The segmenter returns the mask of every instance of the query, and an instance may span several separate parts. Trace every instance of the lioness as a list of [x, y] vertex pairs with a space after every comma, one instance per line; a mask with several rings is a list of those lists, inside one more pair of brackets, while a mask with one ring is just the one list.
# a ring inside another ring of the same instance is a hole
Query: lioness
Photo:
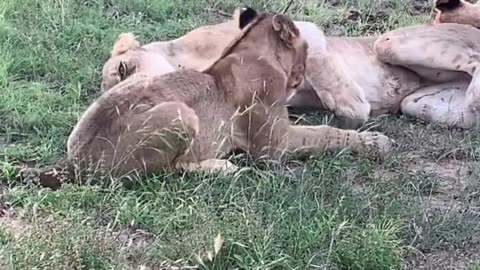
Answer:
[[[294, 22], [309, 45], [309, 53], [306, 69], [306, 79], [289, 98], [286, 104], [291, 107], [310, 107], [329, 110], [345, 120], [344, 128], [356, 128], [368, 119], [369, 115], [400, 112], [428, 121], [455, 127], [470, 128], [476, 125], [477, 119], [475, 112], [479, 101], [476, 79], [470, 83], [471, 77], [475, 78], [474, 69], [478, 63], [478, 42], [479, 30], [469, 25], [445, 23], [456, 16], [446, 16], [454, 13], [456, 9], [469, 10], [471, 20], [463, 19], [462, 23], [474, 24], [471, 14], [478, 14], [478, 6], [467, 5], [463, 2], [459, 5], [455, 5], [459, 0], [437, 0], [436, 7], [440, 10], [435, 20], [443, 24], [414, 26], [401, 28], [377, 37], [325, 37], [323, 33], [315, 24], [307, 22]], [[107, 90], [116, 83], [134, 74], [159, 74], [165, 72], [165, 61], [169, 63], [170, 69], [189, 68], [196, 70], [211, 63], [227, 44], [239, 31], [230, 20], [221, 24], [200, 27], [175, 40], [152, 43], [141, 47], [132, 35], [122, 33], [115, 43], [111, 58], [105, 64], [103, 70], [103, 90]], [[143, 61], [150, 55], [156, 55], [161, 61]], [[128, 49], [116, 50], [123, 44], [129, 44]]]
[[213, 170], [221, 169], [226, 170], [235, 169], [233, 164], [220, 159], [234, 149], [241, 149], [256, 158], [265, 157], [277, 159], [285, 152], [312, 153], [351, 147], [354, 152], [368, 153], [372, 150], [382, 154], [388, 152], [392, 142], [389, 138], [376, 132], [358, 132], [350, 130], [342, 130], [327, 126], [291, 126], [288, 120], [288, 114], [284, 103], [290, 91], [303, 83], [308, 46], [291, 20], [283, 15], [259, 14], [250, 7], [238, 13], [237, 26], [240, 32], [213, 63], [203, 71], [185, 70], [171, 72], [166, 74], [132, 78], [121, 82], [102, 94], [83, 114], [69, 137], [67, 149], [69, 159], [77, 161], [81, 169], [100, 164], [103, 172], [116, 177], [127, 175], [133, 171], [154, 172], [162, 169]]

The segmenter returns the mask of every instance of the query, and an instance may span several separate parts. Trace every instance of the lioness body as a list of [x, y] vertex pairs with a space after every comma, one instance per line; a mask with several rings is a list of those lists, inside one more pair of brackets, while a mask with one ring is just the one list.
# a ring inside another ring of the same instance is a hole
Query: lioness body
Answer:
[[[318, 90], [331, 90], [332, 93], [324, 92], [328, 97], [323, 96], [323, 102], [318, 97], [315, 102], [321, 109], [337, 110], [341, 107], [346, 110], [350, 106], [350, 110], [355, 111], [364, 107], [365, 113], [372, 115], [377, 115], [385, 113], [398, 112], [403, 98], [420, 86], [421, 81], [418, 75], [403, 67], [390, 65], [379, 60], [373, 50], [373, 46], [378, 37], [325, 37], [326, 49], [323, 55], [319, 55], [311, 61], [311, 65], [319, 65], [315, 69], [307, 70], [308, 82], [303, 88], [299, 88], [296, 96], [292, 96], [289, 102], [289, 106], [302, 106], [306, 101], [299, 97], [305, 94], [300, 91], [318, 91], [311, 85], [319, 85]], [[342, 91], [338, 89], [349, 83], [349, 89], [357, 85], [358, 92], [356, 96], [352, 93], [345, 92], [346, 96], [330, 97]], [[351, 118], [361, 117], [352, 112], [345, 112], [343, 116]], [[355, 100], [365, 105], [357, 104], [350, 104], [349, 99]], [[328, 104], [326, 108], [322, 103], [327, 103], [329, 99], [333, 99], [332, 104]], [[346, 102], [343, 104], [335, 104], [340, 101]], [[320, 69], [320, 66], [331, 67]]]
[[[477, 124], [476, 114], [470, 107], [478, 98], [473, 94], [469, 101], [465, 94], [478, 92], [468, 87], [473, 75], [470, 67], [466, 68], [467, 62], [475, 66], [479, 63], [475, 56], [480, 50], [480, 46], [473, 45], [469, 49], [467, 44], [478, 44], [480, 31], [468, 25], [443, 23], [438, 25], [426, 25], [405, 27], [394, 30], [378, 37], [326, 37], [325, 41], [327, 45], [324, 53], [309, 57], [307, 64], [306, 80], [309, 84], [299, 90], [286, 104], [293, 107], [304, 107], [308, 105], [322, 104], [316, 108], [332, 111], [347, 120], [353, 121], [352, 127], [366, 120], [369, 115], [400, 112], [430, 122], [465, 128], [471, 128]], [[314, 91], [318, 99], [314, 101], [315, 95], [303, 91]], [[408, 56], [409, 63], [399, 56]]]
[[[417, 84], [416, 80], [418, 76], [402, 67], [391, 66], [378, 60], [373, 50], [373, 45], [377, 38], [373, 37], [325, 37], [315, 24], [305, 22], [295, 22], [302, 34], [310, 45], [309, 58], [325, 57], [327, 51], [335, 63], [364, 88], [364, 95], [370, 103], [372, 114], [397, 111], [402, 100], [412, 89], [411, 84], [414, 88]], [[221, 52], [239, 31], [231, 20], [220, 24], [200, 27], [175, 40], [149, 43], [140, 48], [132, 48], [129, 58], [120, 58], [128, 63], [128, 59], [136, 59], [135, 55], [144, 55], [147, 51], [149, 57], [156, 54], [161, 55], [173, 69], [177, 70], [186, 68], [196, 70], [201, 70], [210, 64]], [[384, 82], [395, 76], [405, 78], [401, 81], [408, 90], [400, 91], [405, 94], [392, 96], [384, 87]], [[147, 63], [142, 59], [143, 67], [139, 67], [134, 71], [138, 74], [161, 74], [170, 72], [170, 68], [161, 70], [161, 61], [154, 63]], [[314, 90], [309, 81], [305, 82], [298, 90]], [[104, 69], [110, 68], [114, 74], [117, 66], [106, 62]], [[315, 95], [316, 100], [313, 105], [317, 108], [325, 108]], [[104, 83], [110, 79], [104, 70]], [[119, 60], [112, 58], [111, 62], [117, 64]], [[329, 69], [322, 69], [325, 73], [329, 73]], [[104, 91], [110, 88], [104, 85]], [[115, 78], [116, 83], [122, 80]], [[296, 105], [293, 101], [289, 105]], [[350, 64], [355, 61], [355, 65]]]
[[[401, 111], [406, 114], [428, 121], [457, 127], [470, 128], [477, 124], [477, 118], [474, 112], [480, 98], [475, 87], [467, 88], [473, 74], [467, 70], [457, 69], [458, 64], [465, 64], [470, 61], [479, 62], [470, 51], [465, 51], [465, 44], [478, 44], [477, 37], [480, 33], [477, 29], [466, 25], [450, 24], [425, 25], [402, 28], [390, 32], [378, 37], [325, 37], [322, 31], [314, 24], [307, 22], [294, 22], [309, 45], [309, 52], [305, 83], [298, 88], [298, 92], [289, 98], [287, 105], [293, 107], [310, 107], [329, 110], [348, 121], [350, 127], [355, 127], [367, 120], [368, 116]], [[112, 81], [109, 70], [117, 70], [118, 63], [136, 54], [142, 54], [145, 50], [162, 56], [175, 69], [187, 68], [198, 70], [212, 62], [214, 58], [239, 31], [231, 21], [215, 25], [200, 27], [173, 41], [157, 42], [140, 47], [132, 47], [130, 51], [111, 58], [104, 66], [104, 82]], [[403, 44], [402, 53], [416, 56], [408, 63], [404, 63], [398, 58], [394, 62], [385, 54], [392, 54], [396, 44]], [[149, 69], [162, 73], [162, 62], [156, 62], [157, 66]], [[433, 58], [445, 60], [441, 65], [431, 66]], [[145, 69], [137, 68], [134, 73], [142, 74]], [[476, 53], [480, 50], [474, 46], [469, 49]], [[460, 57], [459, 63], [452, 62], [456, 57]], [[114, 76], [116, 81], [122, 80], [121, 76]], [[123, 79], [132, 74], [124, 73]], [[387, 37], [394, 40], [384, 42]], [[125, 42], [120, 39], [117, 43]]]

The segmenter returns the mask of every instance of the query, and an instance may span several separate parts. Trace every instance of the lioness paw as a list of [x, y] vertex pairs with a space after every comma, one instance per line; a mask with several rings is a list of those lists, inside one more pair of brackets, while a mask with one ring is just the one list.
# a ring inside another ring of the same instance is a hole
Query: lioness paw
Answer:
[[466, 103], [467, 108], [472, 112], [479, 112], [480, 110], [480, 97], [470, 93], [467, 93], [465, 101]]
[[238, 167], [227, 160], [215, 159], [211, 159], [200, 162], [201, 170], [204, 171], [211, 173], [218, 172], [222, 172], [225, 174], [229, 174], [233, 173], [238, 170]]
[[346, 129], [356, 129], [363, 125], [368, 119], [370, 114], [371, 108], [370, 104], [363, 99], [358, 98], [356, 99], [348, 99], [341, 97], [336, 97], [336, 107], [335, 114], [340, 120], [340, 127]]
[[192, 163], [180, 165], [178, 166], [185, 171], [190, 172], [200, 172], [211, 173], [222, 172], [225, 174], [229, 174], [233, 173], [238, 170], [238, 167], [227, 160], [217, 159], [210, 159], [202, 161], [199, 163]]

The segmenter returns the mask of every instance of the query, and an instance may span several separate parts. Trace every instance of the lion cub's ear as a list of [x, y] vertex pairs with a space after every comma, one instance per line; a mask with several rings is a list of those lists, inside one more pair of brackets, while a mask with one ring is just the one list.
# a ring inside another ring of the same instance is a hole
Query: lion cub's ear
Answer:
[[298, 29], [293, 22], [293, 21], [286, 16], [284, 15], [278, 14], [273, 17], [272, 22], [273, 28], [279, 35], [280, 39], [284, 42], [287, 47], [294, 47], [294, 44], [299, 35], [300, 34]]
[[235, 21], [239, 21], [240, 15], [242, 11], [243, 10], [246, 8], [238, 7], [234, 10], [232, 17], [233, 20]]
[[119, 55], [124, 53], [128, 51], [129, 50], [134, 49], [140, 47], [140, 44], [132, 33], [121, 33], [117, 38], [117, 39], [114, 44], [113, 47], [111, 54], [113, 56]]
[[257, 11], [252, 8], [248, 7], [244, 8], [239, 11], [241, 13], [238, 15], [239, 25], [240, 29], [242, 29], [250, 23], [256, 18], [258, 14]]
[[461, 0], [436, 0], [435, 2], [435, 6], [438, 10], [443, 11], [452, 10], [458, 8], [461, 4]]

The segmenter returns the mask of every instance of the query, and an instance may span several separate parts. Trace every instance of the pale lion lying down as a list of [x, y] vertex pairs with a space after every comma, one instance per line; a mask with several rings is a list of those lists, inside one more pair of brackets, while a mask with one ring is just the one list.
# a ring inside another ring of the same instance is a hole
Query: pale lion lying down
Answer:
[[[375, 153], [384, 154], [389, 151], [393, 141], [377, 132], [359, 132], [351, 130], [343, 130], [327, 126], [290, 126], [287, 110], [284, 103], [289, 92], [303, 82], [308, 46], [291, 20], [283, 15], [258, 14], [250, 7], [238, 14], [236, 24], [241, 30], [216, 61], [202, 72], [187, 70], [171, 72], [167, 74], [133, 78], [120, 82], [104, 93], [85, 111], [69, 137], [67, 149], [69, 162], [78, 166], [80, 171], [92, 169], [97, 173], [118, 177], [139, 171], [149, 173], [165, 169], [178, 169], [211, 171], [219, 169], [229, 171], [236, 167], [222, 158], [234, 149], [241, 149], [256, 158], [267, 157], [276, 159], [286, 152], [304, 154], [335, 150], [349, 147], [355, 152], [367, 154]], [[54, 186], [58, 184], [44, 172], [41, 176], [43, 185]]]
[[[313, 23], [305, 22], [294, 22], [309, 45], [309, 53], [306, 70], [306, 80], [288, 100], [287, 105], [291, 107], [310, 107], [332, 111], [338, 116], [346, 120], [344, 127], [355, 128], [367, 120], [370, 115], [400, 112], [427, 121], [454, 127], [471, 128], [477, 124], [476, 110], [480, 107], [480, 89], [478, 72], [480, 31], [470, 25], [478, 25], [479, 7], [459, 0], [440, 0], [436, 3], [438, 11], [435, 21], [441, 24], [406, 27], [392, 31], [378, 37], [325, 37], [322, 31]], [[138, 76], [160, 74], [184, 68], [200, 70], [212, 63], [227, 45], [240, 31], [232, 20], [220, 24], [200, 27], [175, 40], [151, 43], [143, 46], [129, 33], [121, 34], [115, 43], [111, 58], [104, 64], [102, 86], [104, 91], [132, 75]], [[467, 25], [445, 23], [450, 21], [457, 21]]]

